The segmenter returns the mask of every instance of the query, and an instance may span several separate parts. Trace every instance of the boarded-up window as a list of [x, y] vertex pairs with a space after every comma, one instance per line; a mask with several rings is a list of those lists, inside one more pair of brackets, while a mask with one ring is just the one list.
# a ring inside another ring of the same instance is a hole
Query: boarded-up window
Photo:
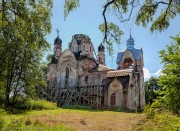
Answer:
[[110, 106], [115, 106], [116, 102], [116, 93], [113, 93], [110, 98]]

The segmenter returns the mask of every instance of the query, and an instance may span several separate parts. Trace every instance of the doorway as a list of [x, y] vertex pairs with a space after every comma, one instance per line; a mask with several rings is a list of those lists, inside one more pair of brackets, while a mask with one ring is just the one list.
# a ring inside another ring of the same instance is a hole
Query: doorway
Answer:
[[110, 106], [115, 106], [116, 104], [116, 93], [113, 93], [110, 98]]

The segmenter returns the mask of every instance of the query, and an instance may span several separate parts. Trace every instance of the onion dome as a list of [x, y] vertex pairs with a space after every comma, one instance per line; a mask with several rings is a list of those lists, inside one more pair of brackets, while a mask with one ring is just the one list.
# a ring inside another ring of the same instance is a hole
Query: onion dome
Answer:
[[98, 51], [104, 51], [105, 49], [104, 45], [101, 43], [98, 47]]
[[127, 41], [127, 48], [129, 49], [133, 49], [134, 47], [134, 40], [131, 36], [131, 35], [130, 33], [130, 37]]
[[59, 34], [54, 41], [54, 46], [56, 44], [60, 44], [61, 45], [62, 44], [62, 40], [59, 38]]

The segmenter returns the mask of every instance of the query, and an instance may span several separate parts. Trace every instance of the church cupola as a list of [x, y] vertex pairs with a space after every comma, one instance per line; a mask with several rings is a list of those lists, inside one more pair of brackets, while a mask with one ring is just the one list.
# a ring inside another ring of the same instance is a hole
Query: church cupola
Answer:
[[54, 53], [55, 59], [58, 59], [60, 56], [62, 52], [62, 41], [59, 37], [59, 31], [57, 28], [56, 32], [57, 30], [57, 36], [55, 40], [54, 41]]
[[98, 47], [98, 62], [99, 64], [106, 65], [105, 62], [105, 48], [103, 44], [101, 43]]
[[129, 49], [133, 49], [134, 47], [134, 40], [131, 36], [131, 35], [130, 33], [130, 37], [127, 41], [127, 48]]
[[82, 34], [77, 34], [73, 36], [71, 41], [69, 45], [69, 46], [71, 50], [75, 55], [75, 56], [80, 57], [88, 57], [92, 58], [93, 56], [93, 45], [90, 38], [86, 35]]
[[61, 47], [62, 41], [59, 37], [59, 34], [54, 41], [54, 45], [57, 44], [59, 44]]
[[105, 48], [103, 44], [101, 43], [98, 47], [98, 52], [101, 51], [105, 51]]

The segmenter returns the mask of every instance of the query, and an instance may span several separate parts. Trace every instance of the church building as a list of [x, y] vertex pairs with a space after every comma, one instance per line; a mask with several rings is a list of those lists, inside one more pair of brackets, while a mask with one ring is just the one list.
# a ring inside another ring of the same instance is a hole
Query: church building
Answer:
[[142, 48], [138, 49], [134, 47], [134, 40], [131, 36], [127, 41], [127, 48], [123, 51], [117, 52], [117, 68], [115, 69], [106, 66], [105, 46], [101, 43], [98, 47], [98, 51], [96, 54], [93, 44], [88, 36], [83, 34], [77, 34], [73, 36], [72, 35], [72, 39], [68, 46], [68, 49], [62, 50], [62, 41], [58, 35], [54, 42], [54, 57], [48, 65], [47, 82], [48, 82], [47, 95], [47, 99], [52, 101], [57, 102], [58, 106], [64, 106], [79, 105], [101, 107], [105, 106], [108, 107], [121, 107], [132, 110], [142, 109], [145, 104], [144, 77], [143, 72], [143, 53]]

